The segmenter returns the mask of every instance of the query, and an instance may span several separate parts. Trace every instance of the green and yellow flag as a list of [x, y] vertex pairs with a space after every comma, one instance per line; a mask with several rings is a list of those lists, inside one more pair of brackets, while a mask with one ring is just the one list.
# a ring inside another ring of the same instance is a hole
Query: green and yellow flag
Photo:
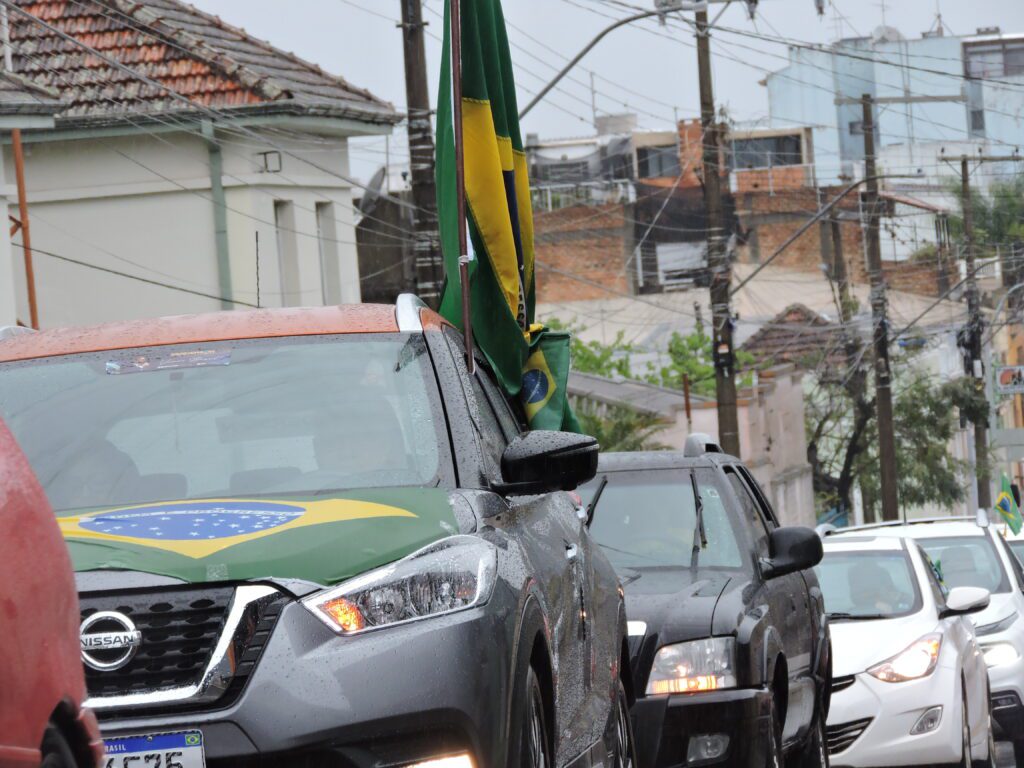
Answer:
[[[534, 326], [535, 286], [533, 224], [527, 160], [520, 134], [516, 93], [506, 29], [500, 0], [461, 0], [462, 91], [461, 96], [467, 218], [472, 257], [469, 274], [474, 339], [509, 395], [521, 395], [532, 428], [557, 429], [574, 427], [566, 393], [569, 366], [568, 337]], [[446, 283], [440, 313], [458, 327], [462, 327], [456, 160], [451, 65], [450, 0], [445, 1], [445, 34], [438, 104], [436, 174], [440, 236], [445, 265]]]
[[1012, 483], [1004, 472], [1001, 481], [1001, 491], [995, 503], [995, 508], [1003, 520], [1014, 534], [1019, 534], [1024, 526], [1024, 521], [1012, 492]]

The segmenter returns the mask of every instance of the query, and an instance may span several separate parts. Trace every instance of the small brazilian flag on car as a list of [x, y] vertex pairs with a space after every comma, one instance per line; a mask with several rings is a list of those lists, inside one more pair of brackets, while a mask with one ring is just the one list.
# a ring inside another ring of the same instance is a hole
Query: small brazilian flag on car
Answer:
[[995, 503], [995, 508], [1003, 520], [1014, 534], [1019, 534], [1024, 526], [1024, 521], [1012, 491], [1012, 484], [1009, 478], [1003, 473], [1001, 481], [1002, 485], [1000, 493]]
[[474, 339], [507, 394], [520, 397], [532, 429], [579, 429], [567, 400], [569, 361], [569, 335], [551, 332], [533, 324], [536, 298], [533, 218], [527, 159], [521, 137], [513, 71], [501, 0], [461, 0], [462, 93], [452, 93], [450, 0], [445, 1], [445, 32], [438, 103], [436, 179], [439, 225], [446, 279], [440, 312], [457, 327], [462, 328], [461, 283], [459, 269], [459, 214], [456, 187], [456, 157], [453, 98], [461, 98], [467, 222], [472, 255], [469, 274]]

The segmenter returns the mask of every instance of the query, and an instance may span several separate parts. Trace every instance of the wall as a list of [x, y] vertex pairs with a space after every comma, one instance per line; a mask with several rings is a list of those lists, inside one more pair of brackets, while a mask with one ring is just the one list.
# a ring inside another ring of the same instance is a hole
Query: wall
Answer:
[[[222, 307], [207, 145], [201, 137], [188, 132], [31, 143], [27, 147], [26, 170], [41, 322], [43, 327], [216, 310]], [[233, 307], [257, 304], [256, 233], [259, 237], [259, 304], [269, 306], [360, 300], [350, 187], [339, 179], [284, 154], [277, 173], [264, 172], [261, 151], [271, 150], [247, 140], [222, 139], [227, 230]], [[298, 142], [289, 149], [297, 154], [308, 152], [316, 163], [342, 175], [347, 174], [347, 145], [342, 138], [310, 150]], [[279, 242], [290, 255], [297, 284], [291, 295], [283, 296]], [[16, 259], [15, 274], [19, 317], [27, 317], [23, 269]], [[275, 227], [275, 201], [284, 201], [288, 221], [287, 226]], [[8, 175], [14, 174], [9, 148], [3, 157]], [[111, 271], [106, 272], [59, 259], [58, 255]], [[119, 272], [143, 278], [145, 282], [111, 272]]]

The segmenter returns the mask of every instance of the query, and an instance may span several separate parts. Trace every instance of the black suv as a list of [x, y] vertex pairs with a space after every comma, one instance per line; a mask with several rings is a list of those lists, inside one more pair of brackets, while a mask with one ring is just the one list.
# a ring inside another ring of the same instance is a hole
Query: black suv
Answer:
[[592, 517], [591, 534], [604, 548], [625, 585], [632, 678], [637, 689], [634, 724], [641, 766], [711, 765], [717, 763], [750, 766], [781, 765], [784, 758], [793, 765], [828, 765], [825, 731], [831, 673], [829, 632], [821, 592], [812, 568], [823, 557], [820, 539], [810, 528], [781, 526], [755, 479], [738, 460], [725, 454], [704, 435], [690, 436], [684, 452], [602, 453], [597, 476], [582, 490]]

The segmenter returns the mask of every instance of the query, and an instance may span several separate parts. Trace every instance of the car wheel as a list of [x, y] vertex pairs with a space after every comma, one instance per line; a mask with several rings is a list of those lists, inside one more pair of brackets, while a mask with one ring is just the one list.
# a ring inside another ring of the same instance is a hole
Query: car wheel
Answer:
[[829, 761], [825, 721], [825, 715], [822, 711], [817, 716], [806, 744], [801, 752], [798, 764], [799, 768], [826, 768], [830, 765]]
[[1013, 741], [1013, 748], [1016, 768], [1024, 768], [1024, 740]]
[[971, 755], [971, 737], [968, 716], [966, 694], [962, 706], [962, 755], [960, 765], [963, 768], [971, 768], [972, 764]]
[[766, 764], [767, 768], [782, 768], [783, 763], [782, 732], [783, 726], [779, 712], [777, 703], [773, 695], [772, 699], [769, 717], [769, 731], [768, 735], [769, 739], [766, 752]]
[[50, 724], [45, 731], [41, 746], [42, 759], [39, 768], [76, 768], [77, 762], [69, 745], [58, 729]]
[[633, 735], [627, 695], [620, 679], [618, 687], [618, 700], [615, 719], [614, 750], [614, 759], [611, 768], [634, 768], [638, 763], [636, 756], [636, 747]]
[[522, 768], [548, 768], [551, 764], [549, 733], [545, 717], [543, 693], [534, 669], [531, 665], [527, 670], [525, 685], [524, 709], [519, 737], [519, 758], [518, 765]]

